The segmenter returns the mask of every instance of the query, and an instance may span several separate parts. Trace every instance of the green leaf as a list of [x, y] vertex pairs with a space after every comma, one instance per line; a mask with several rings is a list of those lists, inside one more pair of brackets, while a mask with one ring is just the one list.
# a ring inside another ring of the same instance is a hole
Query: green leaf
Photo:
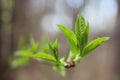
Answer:
[[37, 41], [36, 43], [31, 33], [30, 38], [30, 46], [29, 44], [28, 50], [33, 51], [31, 52], [36, 53], [37, 52], [39, 47], [39, 43]]
[[62, 76], [65, 76], [66, 75], [66, 71], [64, 66], [57, 64], [55, 64], [53, 68], [61, 73]]
[[43, 52], [49, 53], [51, 51], [47, 42], [48, 39], [46, 35], [42, 35], [40, 42], [41, 46], [40, 47], [40, 51]]
[[58, 50], [58, 40], [56, 40], [53, 45], [54, 46], [54, 50], [55, 48], [57, 52]]
[[64, 35], [68, 41], [73, 52], [76, 53], [77, 47], [76, 48], [77, 40], [75, 34], [68, 28], [62, 25], [58, 24], [57, 25]]
[[42, 53], [43, 52], [49, 53], [51, 51], [48, 44], [44, 44], [41, 49]]
[[88, 23], [85, 27], [84, 31], [85, 32], [81, 33], [81, 39], [80, 44], [82, 48], [83, 49], [86, 45], [88, 41], [89, 33], [89, 25]]
[[49, 47], [52, 52], [53, 55], [57, 61], [59, 61], [59, 57], [58, 46], [58, 40], [57, 40], [53, 43], [55, 44], [51, 44], [50, 40], [48, 43]]
[[82, 57], [80, 55], [76, 55], [74, 59], [75, 63], [77, 64], [81, 61]]
[[14, 56], [27, 57], [31, 57], [32, 53], [31, 51], [23, 50], [18, 50], [20, 51], [16, 51], [14, 54]]
[[84, 31], [85, 25], [86, 23], [84, 17], [80, 15], [78, 15], [75, 23], [75, 33], [79, 35], [81, 33]]
[[79, 54], [75, 54], [71, 51], [70, 50], [67, 60], [69, 62], [73, 59], [74, 59], [76, 55], [77, 55]]
[[54, 46], [53, 51], [53, 53], [57, 61], [59, 61], [59, 57], [58, 44], [58, 40], [56, 40], [53, 45]]
[[76, 20], [75, 27], [75, 32], [77, 40], [77, 45], [80, 50], [82, 49], [82, 46], [81, 45], [83, 44], [81, 40], [82, 40], [82, 35], [85, 30], [86, 25], [84, 17], [79, 15]]
[[39, 52], [41, 53], [34, 54], [30, 57], [35, 58], [36, 58], [48, 61], [54, 63], [56, 63], [56, 59], [51, 55], [43, 52]]
[[49, 41], [48, 40], [48, 44], [51, 51], [53, 51], [53, 46], [51, 42]]
[[36, 43], [32, 44], [31, 49], [32, 52], [37, 52], [39, 47], [39, 43], [35, 42]]
[[12, 68], [15, 68], [27, 65], [29, 61], [29, 58], [20, 58], [12, 60], [10, 65], [11, 65]]
[[64, 65], [65, 61], [65, 57], [62, 57], [60, 60], [61, 65]]
[[82, 57], [86, 56], [87, 55], [98, 47], [103, 43], [109, 39], [109, 37], [101, 37], [103, 38], [98, 38], [92, 41], [87, 45], [86, 46], [84, 49], [84, 54], [83, 52]]

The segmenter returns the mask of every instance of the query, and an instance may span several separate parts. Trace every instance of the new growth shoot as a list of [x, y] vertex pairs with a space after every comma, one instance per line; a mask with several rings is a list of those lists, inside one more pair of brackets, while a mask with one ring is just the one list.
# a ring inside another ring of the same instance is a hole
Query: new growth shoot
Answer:
[[31, 58], [39, 60], [40, 58], [40, 60], [44, 60], [49, 62], [53, 64], [54, 69], [55, 69], [61, 73], [63, 75], [67, 74], [66, 73], [66, 69], [65, 71], [66, 67], [67, 69], [73, 67], [74, 67], [79, 63], [80, 63], [81, 60], [88, 55], [103, 43], [109, 39], [109, 37], [105, 37], [97, 38], [96, 39], [89, 42], [88, 43], [90, 29], [89, 24], [84, 18], [83, 16], [78, 15], [75, 23], [75, 31], [70, 30], [69, 28], [60, 24], [57, 24], [58, 27], [61, 31], [65, 37], [68, 42], [70, 46], [69, 56], [67, 57], [60, 57], [59, 48], [59, 43], [57, 39], [54, 43], [50, 43], [52, 42], [48, 41], [49, 50], [47, 52], [43, 50], [39, 51], [38, 49], [39, 45], [38, 43], [33, 41], [31, 45], [28, 47], [24, 49], [19, 49], [21, 50], [16, 51], [14, 55], [17, 56], [21, 57], [20, 58], [13, 60], [11, 64], [12, 64], [13, 67], [16, 67], [27, 63]]

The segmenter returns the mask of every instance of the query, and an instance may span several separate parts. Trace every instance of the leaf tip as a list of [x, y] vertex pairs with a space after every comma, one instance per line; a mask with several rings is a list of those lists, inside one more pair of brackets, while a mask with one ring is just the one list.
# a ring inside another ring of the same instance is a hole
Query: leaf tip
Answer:
[[110, 39], [110, 37], [104, 37], [104, 38], [106, 41]]
[[60, 27], [60, 24], [56, 24], [57, 27]]

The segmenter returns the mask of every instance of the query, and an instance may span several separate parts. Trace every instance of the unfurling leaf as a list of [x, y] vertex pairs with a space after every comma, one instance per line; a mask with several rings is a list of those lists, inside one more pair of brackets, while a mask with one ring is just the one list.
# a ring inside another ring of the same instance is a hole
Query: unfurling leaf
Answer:
[[75, 33], [79, 35], [83, 32], [86, 25], [84, 24], [86, 24], [85, 20], [83, 16], [78, 15], [75, 23]]
[[88, 41], [89, 33], [89, 24], [86, 24], [85, 28], [82, 34], [81, 35], [81, 39], [80, 43], [82, 44], [80, 44], [82, 48], [83, 49], [86, 45]]
[[[89, 24], [88, 23], [87, 24], [85, 20], [84, 17], [79, 15], [76, 20], [76, 23], [75, 23], [75, 34], [76, 34], [76, 38], [77, 38], [77, 47], [78, 47], [81, 53], [83, 51], [83, 49], [86, 45], [88, 40], [88, 35], [89, 35]], [[81, 54], [82, 54], [82, 53]]]
[[58, 40], [57, 40], [53, 43], [55, 44], [51, 44], [50, 40], [49, 42], [48, 42], [50, 50], [51, 50], [53, 55], [57, 61], [59, 61], [59, 57], [58, 44]]
[[48, 40], [48, 44], [51, 51], [53, 51], [53, 47], [51, 42], [49, 41]]
[[58, 44], [58, 40], [56, 40], [53, 45], [54, 49], [54, 55], [57, 61], [59, 61], [59, 57]]
[[78, 16], [76, 20], [75, 27], [75, 32], [77, 40], [77, 45], [79, 48], [80, 50], [82, 47], [81, 45], [82, 35], [85, 29], [86, 25], [85, 20], [83, 16]]

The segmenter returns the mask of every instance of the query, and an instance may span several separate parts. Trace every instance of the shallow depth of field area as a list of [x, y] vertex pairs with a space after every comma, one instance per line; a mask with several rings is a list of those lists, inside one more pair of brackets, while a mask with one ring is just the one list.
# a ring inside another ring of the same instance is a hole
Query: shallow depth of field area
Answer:
[[[120, 1], [118, 0], [0, 0], [0, 80], [120, 80], [120, 37], [119, 39], [120, 33]], [[91, 43], [90, 46], [86, 44], [97, 38], [98, 40], [94, 41], [95, 44]], [[42, 53], [42, 55], [36, 55], [36, 53]], [[94, 50], [94, 47], [96, 47], [99, 46], [99, 47]], [[88, 55], [89, 51], [91, 53]]]

